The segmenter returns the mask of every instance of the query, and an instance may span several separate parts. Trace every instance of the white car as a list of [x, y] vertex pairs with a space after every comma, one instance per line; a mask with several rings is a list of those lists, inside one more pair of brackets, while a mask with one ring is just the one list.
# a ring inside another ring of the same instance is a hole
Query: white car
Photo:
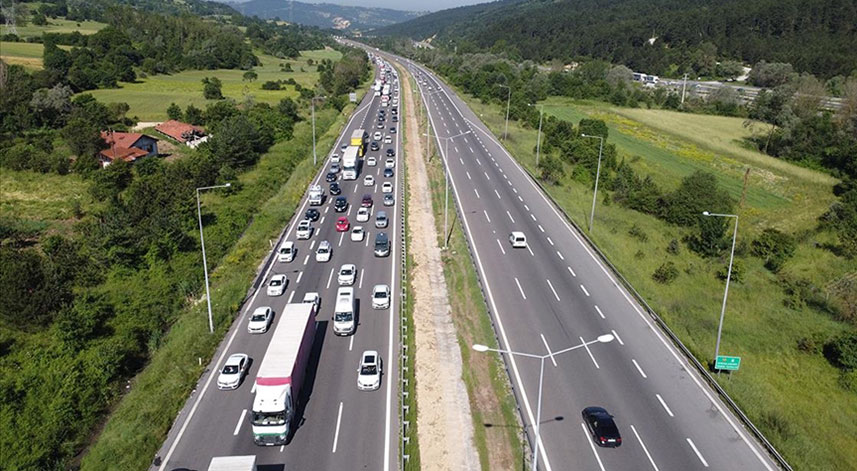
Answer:
[[316, 251], [315, 258], [317, 262], [327, 262], [331, 259], [332, 249], [331, 245], [327, 240], [323, 240], [319, 245]]
[[395, 159], [391, 157], [390, 157], [385, 160], [385, 168], [391, 168], [391, 169], [395, 167]]
[[390, 304], [390, 289], [388, 285], [383, 284], [379, 284], [374, 286], [372, 293], [372, 307], [375, 309], [385, 309], [389, 308]]
[[291, 262], [294, 258], [296, 251], [294, 242], [290, 241], [285, 241], [280, 248], [278, 254], [278, 258], [279, 262]]
[[509, 240], [513, 248], [526, 248], [527, 244], [526, 237], [523, 232], [517, 231], [513, 231], [509, 236]]
[[298, 240], [304, 239], [308, 239], [312, 236], [313, 230], [312, 223], [308, 220], [303, 220], [299, 222], [296, 231], [296, 236]]
[[273, 310], [269, 307], [258, 307], [253, 313], [248, 324], [248, 332], [252, 334], [257, 333], [266, 333], [273, 319]]
[[388, 223], [388, 219], [387, 215], [385, 211], [378, 211], [376, 214], [375, 222], [374, 224], [376, 228], [382, 229], [387, 227]]
[[351, 231], [351, 241], [356, 242], [362, 242], [365, 236], [365, 232], [362, 226], [354, 226]]
[[376, 131], [373, 135], [373, 139], [376, 141], [377, 141], [381, 140], [382, 136], [381, 133]]
[[384, 143], [387, 144], [391, 144], [392, 142], [392, 137], [388, 135], [384, 139]]
[[356, 216], [356, 221], [359, 222], [367, 222], [369, 219], [371, 213], [370, 212], [369, 208], [362, 207], [358, 209]]
[[302, 303], [311, 303], [315, 305], [316, 310], [318, 310], [320, 306], [321, 300], [319, 293], [315, 292], [307, 292], [303, 298]]
[[357, 272], [355, 264], [343, 264], [340, 269], [338, 275], [337, 281], [339, 286], [349, 286], [354, 284], [355, 282]]
[[375, 157], [374, 156], [372, 157], [368, 157], [366, 160], [366, 165], [372, 167], [376, 166], [377, 165], [377, 161]]
[[358, 389], [364, 391], [377, 390], [380, 386], [382, 370], [381, 361], [377, 351], [368, 350], [363, 352], [358, 370], [358, 382], [357, 380]]
[[364, 177], [363, 184], [365, 186], [372, 186], [375, 184], [374, 177], [371, 175], [367, 175]]
[[384, 182], [382, 185], [382, 193], [386, 193], [388, 194], [393, 192], [393, 186], [392, 182]]
[[280, 296], [284, 293], [287, 282], [287, 276], [284, 274], [277, 274], [272, 276], [268, 284], [267, 289], [267, 296]]
[[339, 164], [340, 162], [340, 155], [337, 153], [333, 153], [330, 158], [331, 164]]
[[247, 372], [249, 363], [249, 358], [246, 354], [240, 353], [229, 355], [218, 377], [217, 384], [218, 389], [225, 390], [237, 389], [243, 380]]

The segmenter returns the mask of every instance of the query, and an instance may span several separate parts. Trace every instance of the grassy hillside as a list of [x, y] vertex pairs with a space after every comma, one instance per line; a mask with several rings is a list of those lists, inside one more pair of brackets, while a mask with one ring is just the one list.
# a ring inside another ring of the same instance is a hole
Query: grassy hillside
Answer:
[[[69, 33], [77, 31], [85, 35], [92, 34], [106, 26], [106, 23], [86, 20], [84, 21], [75, 21], [62, 18], [47, 18], [47, 25], [39, 25], [29, 24], [25, 26], [16, 26], [17, 35], [22, 38], [40, 37], [44, 33]], [[4, 34], [10, 31], [3, 25], [0, 29]], [[30, 3], [31, 9], [36, 4]]]
[[[800, 168], [744, 148], [740, 143], [752, 132], [742, 126], [740, 119], [652, 110], [617, 108], [597, 102], [573, 102], [550, 98], [544, 112], [576, 123], [581, 118], [602, 118], [609, 124], [609, 142], [616, 144], [620, 158], [625, 158], [639, 173], [652, 176], [665, 189], [674, 189], [681, 178], [700, 168], [717, 174], [720, 185], [739, 201], [745, 168], [752, 168], [746, 202], [738, 211], [740, 218], [737, 259], [742, 266], [742, 281], [731, 284], [723, 335], [722, 352], [743, 357], [741, 372], [721, 377], [721, 384], [797, 470], [851, 470], [857, 468], [857, 449], [850, 445], [857, 433], [857, 395], [842, 385], [843, 376], [820, 355], [820, 343], [854, 327], [836, 320], [823, 304], [827, 285], [857, 272], [857, 262], [837, 256], [825, 247], [833, 240], [829, 234], [815, 231], [816, 219], [834, 199], [830, 189], [835, 180], [824, 174]], [[680, 241], [689, 231], [616, 204], [604, 204], [601, 190], [591, 237], [701, 361], [706, 362], [712, 357], [723, 284], [715, 275], [729, 260], [725, 258], [703, 259], [680, 243], [677, 255], [667, 250], [672, 240]], [[746, 247], [767, 226], [795, 234], [798, 241], [795, 255], [777, 276], [765, 269], [760, 259], [750, 256]], [[586, 226], [592, 195], [592, 185], [572, 179], [572, 168], [566, 167], [566, 176], [546, 189], [579, 225]], [[507, 148], [530, 172], [534, 172], [536, 131], [510, 121]], [[821, 301], [793, 306], [781, 283], [785, 280], [805, 280]], [[468, 99], [469, 103], [498, 137], [503, 133], [504, 108]], [[680, 271], [676, 280], [666, 285], [655, 282], [651, 274], [665, 261], [672, 261]]]
[[[119, 89], [100, 89], [87, 92], [104, 102], [124, 102], [130, 105], [128, 116], [136, 116], [142, 121], [154, 121], [166, 119], [166, 106], [173, 102], [184, 108], [191, 104], [202, 109], [215, 100], [206, 100], [202, 95], [203, 86], [201, 82], [204, 77], [218, 77], [223, 83], [223, 95], [242, 103], [247, 95], [252, 95], [254, 101], [275, 104], [285, 97], [296, 98], [298, 94], [293, 86], [285, 85], [283, 90], [262, 90], [261, 86], [265, 81], [293, 78], [304, 87], [312, 87], [318, 76], [315, 65], [309, 66], [306, 62], [311, 59], [316, 63], [323, 59], [338, 60], [341, 56], [340, 52], [330, 49], [314, 51], [303, 51], [298, 59], [292, 60], [282, 59], [262, 54], [258, 55], [262, 65], [252, 69], [259, 75], [257, 80], [249, 82], [242, 79], [244, 70], [192, 70], [169, 75], [156, 75], [141, 79], [134, 83], [122, 83]], [[294, 72], [286, 73], [281, 71], [280, 64], [290, 63]]]
[[246, 15], [269, 19], [275, 18], [304, 25], [352, 31], [365, 31], [372, 28], [403, 22], [419, 16], [418, 12], [371, 7], [338, 5], [330, 3], [283, 2], [282, 0], [251, 0], [240, 3], [229, 3], [233, 8]]

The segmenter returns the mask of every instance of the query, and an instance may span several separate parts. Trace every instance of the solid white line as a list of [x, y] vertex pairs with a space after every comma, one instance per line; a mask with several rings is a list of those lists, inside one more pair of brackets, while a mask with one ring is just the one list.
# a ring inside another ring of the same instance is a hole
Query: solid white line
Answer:
[[585, 439], [589, 444], [594, 455], [601, 470], [602, 471], [606, 471], [594, 445], [593, 441], [584, 423], [581, 421], [581, 426], [585, 435]]
[[498, 191], [496, 189], [494, 190], [496, 195], [497, 195], [498, 199], [502, 199]]
[[560, 259], [564, 261], [565, 260], [564, 257], [561, 252], [557, 251], [557, 255]]
[[670, 417], [674, 417], [674, 415], [663, 399], [660, 395], [656, 393], [656, 397]]
[[688, 443], [696, 454], [699, 459], [706, 468], [710, 466], [708, 464], [707, 462], [701, 454], [693, 442], [690, 438], [686, 438], [686, 439]]
[[515, 281], [524, 300], [526, 300], [527, 299], [525, 294], [521, 286], [517, 277], [515, 277]]
[[474, 187], [474, 191], [478, 199], [479, 198], [481, 199], [477, 190]]
[[547, 237], [548, 242], [549, 242], [553, 247], [554, 243], [550, 237]]
[[233, 434], [234, 436], [238, 435], [239, 432], [247, 412], [247, 409], [243, 409], [235, 428]]
[[588, 346], [583, 338], [584, 337], [579, 337], [584, 347], [598, 370], [600, 368], [592, 353], [588, 347]]
[[558, 295], [551, 282], [548, 278], [547, 280], [547, 282], [557, 301], [561, 301], [559, 296]]
[[489, 224], [490, 222], [491, 224], [490, 216], [489, 218], [488, 214], [486, 210], [483, 210], [483, 212]]
[[585, 294], [586, 296], [590, 296], [589, 292], [586, 290], [585, 286], [581, 284], [580, 287]]
[[506, 210], [508, 216], [512, 223], [514, 224], [515, 222], [514, 218], [513, 218], [508, 210]]
[[327, 284], [326, 289], [329, 289], [332, 281], [332, 277], [334, 272], [334, 268], [331, 268], [330, 274], [329, 277]]
[[363, 276], [365, 272], [365, 269], [361, 269], [360, 272], [358, 288], [361, 289], [362, 289], [363, 280]]
[[337, 449], [339, 431], [340, 429], [343, 404], [344, 403], [340, 402], [338, 413], [337, 422], [335, 432], [334, 440], [333, 442], [332, 453], [335, 453]]
[[570, 266], [567, 267], [567, 268], [571, 275], [575, 277], [576, 277], [576, 274]]
[[624, 342], [623, 342], [618, 334], [615, 330], [610, 331], [612, 332], [614, 336], [620, 344], [620, 345], [624, 346]]
[[649, 452], [637, 431], [633, 424], [629, 425], [640, 443], [654, 470], [655, 471], [659, 471], [659, 469], [655, 463]]
[[295, 284], [299, 284], [302, 278], [302, 276], [304, 272], [302, 270], [300, 273], [299, 271]]
[[635, 366], [643, 378], [647, 378], [647, 376], [635, 359], [632, 359], [632, 362]]
[[505, 255], [505, 251], [502, 244], [498, 238], [497, 241], [497, 242], [503, 255]]
[[468, 179], [470, 180], [472, 179], [468, 171], [465, 172]]
[[287, 301], [287, 304], [291, 302], [295, 294], [295, 292], [296, 291], [292, 290]]

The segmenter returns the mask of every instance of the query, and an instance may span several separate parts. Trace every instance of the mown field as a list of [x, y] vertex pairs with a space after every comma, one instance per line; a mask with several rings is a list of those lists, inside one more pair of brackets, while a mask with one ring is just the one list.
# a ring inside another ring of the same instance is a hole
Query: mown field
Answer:
[[[857, 263], [835, 256], [825, 245], [834, 242], [830, 234], [815, 231], [817, 219], [835, 199], [830, 189], [836, 180], [828, 175], [798, 167], [744, 148], [742, 141], [754, 131], [744, 127], [741, 119], [653, 110], [617, 108], [602, 103], [570, 101], [554, 98], [546, 101], [545, 113], [577, 123], [580, 118], [599, 118], [609, 123], [609, 143], [616, 144], [620, 159], [625, 158], [641, 175], [650, 175], [667, 192], [677, 187], [681, 179], [699, 168], [714, 173], [737, 204], [741, 199], [746, 169], [750, 169], [745, 201], [736, 210], [740, 217], [737, 258], [743, 266], [742, 281], [731, 284], [720, 353], [742, 357], [741, 371], [721, 378], [721, 384], [796, 469], [825, 470], [857, 470], [857, 394], [841, 387], [839, 372], [819, 353], [820, 345], [802, 351], [796, 347], [801, 339], [828, 339], [854, 327], [834, 319], [823, 304], [829, 285], [857, 272]], [[724, 284], [715, 275], [728, 263], [728, 252], [719, 258], [703, 259], [682, 244], [678, 255], [666, 251], [672, 240], [681, 241], [689, 231], [615, 204], [604, 205], [603, 193], [599, 198], [591, 238], [704, 364], [712, 359]], [[778, 276], [765, 269], [761, 259], [749, 255], [748, 245], [767, 226], [795, 235], [798, 242], [795, 257], [788, 261]], [[547, 189], [579, 226], [586, 226], [592, 197], [592, 186], [572, 180], [569, 166], [563, 179]], [[535, 171], [536, 131], [510, 121], [507, 148], [531, 173]], [[788, 307], [779, 277], [809, 281], [821, 306]], [[498, 137], [503, 133], [504, 109], [465, 98]], [[670, 285], [655, 283], [651, 274], [667, 259], [676, 265], [680, 276]]]
[[[201, 109], [214, 102], [203, 97], [203, 88], [202, 79], [208, 77], [216, 77], [223, 82], [222, 92], [225, 97], [241, 102], [251, 99], [255, 102], [274, 104], [287, 97], [295, 98], [299, 95], [294, 86], [285, 85], [283, 90], [262, 90], [261, 86], [264, 82], [294, 78], [296, 82], [306, 87], [312, 87], [316, 81], [318, 76], [315, 65], [307, 66], [307, 61], [311, 59], [315, 62], [325, 59], [338, 60], [341, 54], [333, 49], [312, 51], [303, 51], [297, 60], [286, 60], [267, 55], [256, 53], [263, 65], [253, 68], [259, 78], [251, 82], [243, 80], [244, 70], [191, 70], [169, 75], [156, 75], [139, 79], [134, 83], [120, 83], [121, 88], [86, 91], [102, 102], [124, 102], [130, 105], [128, 116], [136, 116], [142, 121], [161, 121], [167, 119], [166, 108], [170, 103], [176, 103], [183, 109], [192, 104]], [[280, 66], [285, 63], [291, 63], [293, 72], [282, 72]]]
[[[41, 26], [30, 24], [23, 26], [16, 26], [17, 35], [22, 38], [38, 37], [45, 33], [69, 33], [77, 31], [85, 35], [92, 34], [108, 25], [105, 23], [90, 21], [78, 21], [68, 20], [61, 18], [48, 18], [48, 24]], [[5, 34], [10, 31], [4, 26], [0, 29]], [[30, 4], [31, 9], [34, 5]]]

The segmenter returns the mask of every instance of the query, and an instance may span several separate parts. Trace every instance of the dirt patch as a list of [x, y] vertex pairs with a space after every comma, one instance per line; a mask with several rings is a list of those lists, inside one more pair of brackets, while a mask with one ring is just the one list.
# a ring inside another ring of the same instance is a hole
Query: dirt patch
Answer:
[[415, 111], [416, 107], [407, 75], [400, 69], [402, 96], [405, 102], [406, 119], [409, 124], [407, 131], [406, 157], [408, 168], [408, 226], [411, 237], [411, 252], [414, 262], [411, 285], [414, 293], [414, 316], [416, 353], [415, 366], [418, 419], [418, 436], [422, 468], [426, 470], [474, 470], [480, 468], [479, 459], [474, 443], [474, 430], [467, 390], [462, 377], [462, 358], [452, 318], [440, 250], [437, 243], [434, 217], [431, 202], [431, 195]]

